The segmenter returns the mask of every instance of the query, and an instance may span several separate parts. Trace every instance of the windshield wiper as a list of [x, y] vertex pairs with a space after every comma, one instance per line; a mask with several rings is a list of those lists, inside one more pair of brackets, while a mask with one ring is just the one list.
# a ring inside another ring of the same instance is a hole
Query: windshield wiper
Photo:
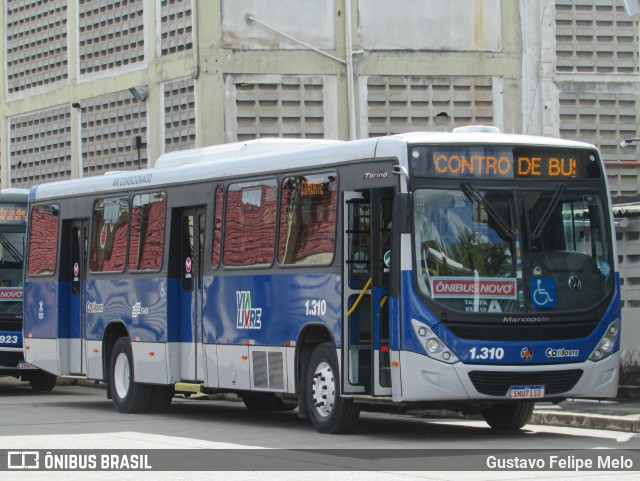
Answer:
[[460, 184], [461, 189], [470, 200], [480, 203], [494, 220], [498, 229], [502, 235], [508, 237], [512, 240], [515, 240], [516, 236], [516, 232], [502, 217], [486, 198], [473, 186], [468, 182]]
[[554, 193], [544, 213], [540, 219], [535, 229], [531, 232], [531, 236], [532, 240], [536, 239], [541, 236], [543, 230], [550, 218], [560, 199], [566, 188], [566, 184], [560, 183], [556, 188]]
[[2, 245], [9, 253], [13, 258], [20, 262], [23, 262], [23, 254], [16, 249], [11, 242], [4, 234], [0, 233], [0, 242]]

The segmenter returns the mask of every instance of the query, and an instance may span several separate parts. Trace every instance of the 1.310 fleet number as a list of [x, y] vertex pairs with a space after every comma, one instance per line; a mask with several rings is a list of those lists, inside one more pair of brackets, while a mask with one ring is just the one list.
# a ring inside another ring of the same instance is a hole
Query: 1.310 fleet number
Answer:
[[485, 347], [478, 349], [474, 347], [469, 350], [470, 358], [472, 360], [501, 360], [504, 356], [504, 349], [500, 347], [496, 348], [495, 347], [489, 348]]
[[327, 309], [327, 304], [326, 300], [320, 299], [309, 300], [305, 301], [305, 310], [307, 316], [322, 316], [326, 315]]

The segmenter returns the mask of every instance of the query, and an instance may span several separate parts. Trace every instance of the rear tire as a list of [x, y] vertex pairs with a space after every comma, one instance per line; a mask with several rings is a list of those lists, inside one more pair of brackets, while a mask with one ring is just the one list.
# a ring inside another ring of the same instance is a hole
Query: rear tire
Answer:
[[241, 396], [244, 403], [248, 410], [257, 412], [274, 411], [290, 411], [296, 408], [296, 404], [285, 403], [283, 400], [272, 394], [262, 393], [243, 393]]
[[40, 372], [33, 373], [29, 380], [30, 385], [33, 390], [38, 392], [42, 392], [51, 391], [55, 387], [57, 380], [57, 376], [54, 375], [47, 372], [42, 371]]
[[483, 409], [482, 413], [485, 420], [490, 427], [497, 430], [519, 430], [528, 423], [534, 408], [535, 402], [514, 402], [512, 403], [503, 403], [494, 405], [489, 408]]
[[358, 421], [360, 410], [351, 398], [345, 398], [341, 396], [341, 385], [336, 352], [332, 343], [324, 343], [317, 346], [312, 352], [308, 366], [306, 380], [307, 395], [306, 400], [310, 419], [315, 428], [322, 433], [336, 434], [350, 431]]
[[146, 412], [149, 408], [153, 386], [134, 382], [134, 372], [132, 348], [129, 339], [125, 337], [121, 337], [116, 342], [112, 351], [110, 366], [110, 374], [109, 381], [113, 404], [120, 413], [139, 413]]

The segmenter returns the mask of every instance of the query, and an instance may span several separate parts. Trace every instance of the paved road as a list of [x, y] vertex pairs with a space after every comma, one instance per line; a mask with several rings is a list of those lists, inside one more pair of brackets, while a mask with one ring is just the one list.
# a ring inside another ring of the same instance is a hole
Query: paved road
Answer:
[[[364, 413], [355, 434], [336, 436], [318, 434], [308, 422], [299, 420], [296, 412], [264, 414], [249, 412], [242, 403], [182, 398], [175, 397], [169, 413], [149, 415], [125, 415], [117, 413], [101, 388], [84, 385], [60, 385], [50, 393], [35, 393], [26, 385], [4, 377], [0, 382], [0, 413], [3, 419], [0, 437], [0, 449], [39, 449], [46, 450], [69, 449], [220, 449], [224, 448], [329, 449], [390, 449], [397, 450], [420, 449], [487, 449], [496, 451], [515, 448], [529, 450], [544, 448], [557, 450], [590, 449], [640, 449], [640, 435], [600, 430], [578, 429], [528, 425], [522, 432], [505, 434], [492, 431], [483, 421], [431, 420], [405, 416]], [[163, 473], [118, 473], [117, 479], [326, 479], [318, 473], [246, 473]], [[523, 473], [496, 472], [472, 473], [440, 472], [404, 472], [403, 477], [410, 479], [522, 479]], [[0, 479], [114, 479], [114, 473], [47, 473], [10, 473], [13, 477], [0, 473]], [[339, 477], [346, 479], [395, 479], [396, 474], [349, 472]], [[638, 479], [636, 473], [588, 473], [589, 479]], [[582, 478], [571, 472], [554, 473], [553, 478]]]

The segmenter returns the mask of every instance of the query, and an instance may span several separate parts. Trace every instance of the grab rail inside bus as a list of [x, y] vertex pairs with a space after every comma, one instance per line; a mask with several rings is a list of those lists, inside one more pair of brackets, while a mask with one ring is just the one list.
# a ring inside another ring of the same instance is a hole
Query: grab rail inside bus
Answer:
[[370, 277], [352, 307], [347, 311], [346, 316], [347, 317], [349, 317], [357, 307], [362, 299], [365, 293], [369, 288], [370, 287], [372, 282], [372, 278]]

